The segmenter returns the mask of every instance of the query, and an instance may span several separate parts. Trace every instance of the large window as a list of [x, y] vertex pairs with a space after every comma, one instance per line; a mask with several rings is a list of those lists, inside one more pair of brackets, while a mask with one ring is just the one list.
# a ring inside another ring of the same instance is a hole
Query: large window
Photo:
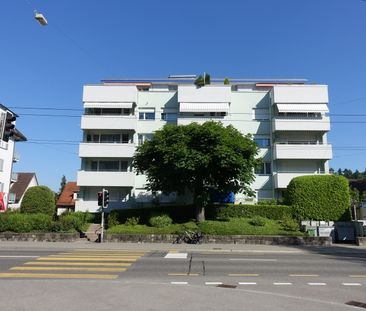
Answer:
[[131, 115], [132, 113], [132, 109], [130, 108], [86, 108], [85, 111], [85, 115]]
[[144, 109], [140, 109], [139, 112], [139, 120], [155, 120], [155, 109], [153, 108], [146, 109], [148, 108]]
[[255, 168], [255, 174], [260, 175], [270, 175], [272, 173], [271, 164], [270, 162], [264, 162], [259, 165], [259, 166]]
[[142, 145], [146, 140], [151, 140], [153, 136], [154, 135], [150, 133], [146, 133], [144, 134], [138, 134], [138, 145]]
[[[130, 143], [132, 140], [132, 134], [126, 133], [105, 133], [101, 134], [97, 133], [88, 133], [86, 136], [86, 142], [91, 143]], [[131, 140], [130, 142], [130, 138], [131, 136]]]
[[128, 170], [128, 161], [124, 160], [94, 160], [90, 162], [90, 168], [89, 170], [93, 171], [114, 172], [127, 172]]
[[257, 121], [264, 120], [269, 120], [269, 110], [267, 109], [256, 108], [254, 109], [253, 110], [253, 117], [252, 115], [253, 120], [259, 120]]

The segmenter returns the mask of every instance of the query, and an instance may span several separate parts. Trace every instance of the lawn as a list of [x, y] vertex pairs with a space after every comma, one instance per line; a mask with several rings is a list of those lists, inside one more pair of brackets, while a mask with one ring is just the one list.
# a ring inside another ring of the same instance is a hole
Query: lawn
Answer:
[[190, 222], [182, 224], [175, 224], [161, 228], [152, 227], [147, 225], [127, 225], [123, 224], [114, 226], [108, 229], [106, 233], [113, 234], [174, 234], [183, 232], [186, 230], [199, 231], [205, 234], [224, 235], [273, 235], [300, 236], [304, 234], [299, 231], [289, 231], [284, 228], [279, 221], [267, 219], [263, 219], [263, 224], [253, 224], [253, 218], [232, 218], [226, 221], [206, 221], [196, 225], [194, 222]]

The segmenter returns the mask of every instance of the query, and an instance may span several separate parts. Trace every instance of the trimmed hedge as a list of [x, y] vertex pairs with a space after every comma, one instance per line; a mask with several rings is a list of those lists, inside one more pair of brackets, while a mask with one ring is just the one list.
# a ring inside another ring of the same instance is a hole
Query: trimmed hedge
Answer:
[[262, 204], [260, 205], [252, 205], [230, 204], [226, 205], [228, 206], [218, 208], [215, 212], [215, 218], [219, 219], [238, 218], [249, 218], [257, 216], [263, 217], [274, 220], [281, 220], [287, 218], [292, 218], [292, 210], [291, 206], [283, 205], [266, 205]]
[[342, 220], [346, 221], [351, 219], [349, 188], [347, 179], [342, 176], [330, 175], [313, 175], [311, 176], [304, 176], [293, 178], [287, 188], [285, 199], [286, 203], [293, 206], [293, 213], [295, 218], [303, 220], [313, 220], [336, 221]]
[[139, 208], [127, 209], [113, 210], [108, 214], [108, 219], [112, 219], [113, 224], [119, 223], [121, 224], [125, 223], [128, 218], [136, 217], [139, 218], [139, 224], [148, 224], [151, 217], [159, 215], [168, 215], [172, 219], [174, 223], [183, 223], [195, 218], [195, 208], [191, 205], [185, 205], [183, 206], [160, 206], [149, 208]]
[[88, 213], [83, 213], [79, 212], [75, 213], [69, 213], [61, 216], [58, 221], [53, 221], [50, 215], [38, 213], [39, 214], [28, 214], [10, 211], [5, 213], [0, 213], [0, 232], [15, 232], [19, 233], [32, 232], [56, 232], [85, 231], [88, 224], [93, 216]]

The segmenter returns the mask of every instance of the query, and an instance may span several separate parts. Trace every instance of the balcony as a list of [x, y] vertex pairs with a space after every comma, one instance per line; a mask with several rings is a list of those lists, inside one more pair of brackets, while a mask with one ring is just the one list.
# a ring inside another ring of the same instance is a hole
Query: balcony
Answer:
[[121, 143], [81, 143], [79, 147], [79, 157], [84, 158], [90, 157], [95, 158], [129, 158], [133, 157], [135, 150], [135, 144]]
[[275, 143], [273, 153], [275, 160], [280, 159], [318, 159], [327, 160], [332, 159], [332, 146], [329, 144], [314, 144], [311, 142], [305, 142], [293, 144], [288, 142], [286, 143]]
[[86, 186], [93, 187], [91, 186], [100, 187], [134, 187], [135, 175], [133, 172], [119, 172], [111, 171], [113, 172], [103, 171], [79, 171], [77, 175], [77, 184], [80, 186]]
[[225, 124], [224, 122], [226, 121], [230, 121], [227, 116], [223, 117], [216, 117], [208, 116], [206, 117], [178, 117], [177, 122], [178, 125], [187, 125], [193, 123], [203, 124], [204, 123], [210, 121], [222, 122]]
[[323, 172], [277, 172], [279, 173], [274, 173], [274, 187], [277, 188], [283, 189], [287, 188], [288, 185], [292, 179], [296, 177], [309, 175], [326, 174]]
[[132, 130], [136, 131], [137, 124], [137, 120], [136, 116], [126, 116], [120, 115], [122, 116], [100, 115], [83, 115], [81, 119], [81, 130], [92, 129], [111, 129], [116, 130], [114, 129], [125, 130]]
[[122, 85], [86, 85], [84, 87], [83, 98], [83, 102], [137, 102], [137, 96], [138, 92], [136, 86], [132, 85], [120, 86]]
[[178, 102], [181, 103], [185, 102], [190, 103], [227, 103], [231, 102], [231, 86], [221, 85], [207, 85], [198, 89], [196, 86], [186, 85], [178, 85]]
[[300, 103], [309, 104], [328, 103], [328, 89], [326, 85], [274, 85], [272, 92], [273, 103]]
[[272, 132], [279, 131], [313, 131], [328, 132], [330, 129], [330, 122], [329, 117], [324, 116], [320, 118], [296, 118], [276, 116], [276, 117], [272, 119]]

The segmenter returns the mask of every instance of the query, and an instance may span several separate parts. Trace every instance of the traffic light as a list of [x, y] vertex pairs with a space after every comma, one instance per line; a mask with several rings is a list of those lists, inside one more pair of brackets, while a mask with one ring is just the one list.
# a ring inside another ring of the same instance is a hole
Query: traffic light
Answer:
[[103, 206], [103, 192], [98, 192], [98, 206]]
[[103, 206], [104, 208], [108, 207], [109, 201], [109, 192], [108, 190], [104, 190], [103, 193]]
[[2, 139], [3, 141], [8, 142], [10, 137], [14, 135], [14, 131], [15, 125], [14, 123], [17, 117], [7, 111], [6, 117], [3, 134]]

